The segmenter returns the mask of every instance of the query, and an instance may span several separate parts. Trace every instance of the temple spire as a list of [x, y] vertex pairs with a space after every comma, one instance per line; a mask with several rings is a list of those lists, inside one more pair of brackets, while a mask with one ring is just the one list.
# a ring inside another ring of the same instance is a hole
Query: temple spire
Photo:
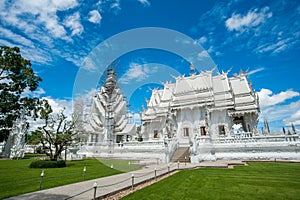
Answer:
[[195, 68], [193, 64], [191, 62], [190, 69], [190, 75], [196, 74], [195, 73]]

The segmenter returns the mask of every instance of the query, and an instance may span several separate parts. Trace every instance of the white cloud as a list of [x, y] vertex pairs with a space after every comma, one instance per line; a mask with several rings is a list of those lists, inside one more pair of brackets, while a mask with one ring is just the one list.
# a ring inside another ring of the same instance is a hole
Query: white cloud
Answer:
[[296, 106], [296, 111], [291, 115], [285, 119], [283, 121], [285, 125], [289, 125], [293, 124], [296, 125], [300, 125], [300, 101], [296, 102], [295, 102], [292, 107]]
[[262, 88], [260, 92], [258, 92], [260, 102], [260, 106], [262, 107], [273, 106], [277, 104], [282, 103], [289, 99], [299, 96], [300, 96], [299, 92], [297, 92], [290, 90], [285, 91], [278, 94], [273, 94], [273, 92], [271, 90]]
[[275, 44], [274, 42], [266, 43], [257, 47], [255, 50], [260, 53], [270, 52], [274, 53], [278, 53], [283, 51], [290, 46], [297, 42], [292, 38], [284, 38], [286, 39], [278, 40]]
[[[300, 100], [295, 101], [290, 103], [288, 103], [285, 101], [300, 96], [300, 94], [297, 92], [290, 90], [285, 91], [278, 94], [274, 94], [271, 90], [266, 89], [262, 89], [258, 94], [259, 94], [261, 108], [261, 112], [259, 117], [259, 121], [262, 122], [266, 118], [269, 122], [273, 122], [277, 121], [283, 123], [282, 125], [290, 126], [293, 122], [294, 125], [300, 125]], [[280, 128], [280, 125], [279, 127], [276, 128]]]
[[201, 44], [203, 44], [207, 42], [207, 38], [204, 36], [203, 36], [197, 41]]
[[[48, 96], [41, 99], [46, 99], [50, 105], [53, 111], [54, 116], [55, 115], [59, 113], [63, 110], [64, 110], [64, 114], [66, 115], [68, 120], [71, 120], [72, 112], [72, 101], [70, 100], [55, 99], [51, 97]], [[44, 120], [39, 119], [35, 120], [31, 119], [28, 119], [29, 125], [30, 125], [29, 130], [30, 131], [38, 130], [36, 129], [44, 125]]]
[[89, 15], [89, 19], [88, 20], [93, 23], [98, 24], [101, 22], [102, 17], [98, 11], [97, 10], [94, 10], [90, 11], [88, 15]]
[[260, 122], [263, 122], [265, 118], [266, 119], [270, 122], [274, 122], [277, 121], [283, 123], [277, 128], [281, 128], [282, 125], [289, 126], [293, 123], [295, 125], [300, 125], [300, 100], [296, 101], [289, 104], [283, 105], [278, 105], [266, 107], [262, 107], [261, 109], [261, 113], [259, 119]]
[[[16, 27], [20, 30], [24, 31], [24, 33], [30, 37], [34, 33], [38, 31], [45, 30], [53, 37], [62, 39], [69, 40], [67, 33], [57, 14], [57, 11], [65, 11], [75, 7], [78, 5], [77, 0], [57, 0], [53, 1], [49, 0], [37, 0], [33, 1], [21, 0], [17, 0], [10, 3], [6, 3], [0, 10], [0, 14], [5, 24]], [[37, 38], [32, 37], [36, 40]]]
[[11, 31], [7, 29], [0, 27], [0, 36], [3, 38], [8, 38], [13, 41], [19, 44], [20, 44], [30, 47], [34, 47], [34, 43], [30, 40], [24, 37], [14, 33]]
[[64, 109], [65, 109], [65, 111], [64, 113], [69, 117], [71, 116], [72, 112], [72, 101], [70, 100], [54, 99], [51, 97], [45, 97], [42, 99], [46, 99], [50, 105], [52, 109], [54, 114], [56, 114], [60, 112]]
[[151, 69], [146, 65], [148, 64], [143, 64], [143, 65], [136, 63], [131, 63], [128, 70], [119, 80], [120, 83], [124, 84], [128, 84], [129, 82], [135, 80], [133, 81], [139, 82], [147, 78], [151, 73], [154, 73], [158, 70], [155, 68], [151, 68]]
[[145, 6], [150, 6], [151, 5], [149, 1], [147, 0], [137, 0]]
[[82, 66], [87, 70], [89, 71], [93, 71], [97, 70], [97, 66], [94, 61], [94, 60], [89, 57], [86, 57], [83, 62]]
[[[54, 55], [64, 57], [64, 52], [68, 51], [66, 44], [64, 49], [56, 49], [63, 42], [69, 42], [73, 41], [72, 36], [82, 34], [83, 28], [77, 19], [78, 15], [71, 10], [78, 6], [77, 0], [37, 0], [33, 1], [21, 0], [14, 0], [16, 1], [9, 2], [1, 1], [0, 11], [1, 25], [0, 36], [4, 39], [0, 40], [2, 45], [15, 46], [19, 46], [22, 51], [22, 56], [34, 62], [45, 64], [49, 64], [52, 60]], [[71, 19], [65, 24], [63, 19], [58, 15], [59, 11], [64, 13], [65, 18]], [[70, 33], [68, 32], [68, 28], [70, 28]]]
[[84, 29], [81, 23], [80, 22], [80, 13], [78, 12], [74, 13], [73, 15], [69, 16], [65, 19], [65, 23], [66, 27], [69, 27], [70, 28], [72, 32], [72, 36], [75, 35], [81, 35], [81, 33], [82, 33]]
[[55, 7], [59, 10], [65, 10], [76, 7], [77, 5], [78, 7], [78, 3], [77, 0], [55, 0], [51, 1], [53, 3], [54, 7]]
[[22, 96], [28, 96], [40, 98], [40, 96], [46, 93], [44, 89], [39, 87], [40, 88], [38, 88], [34, 91], [30, 91], [29, 88], [26, 88], [22, 94]]
[[257, 9], [251, 10], [245, 15], [244, 16], [240, 14], [232, 14], [232, 16], [228, 19], [226, 20], [225, 24], [228, 30], [231, 31], [243, 31], [248, 28], [257, 26], [262, 23], [268, 18], [272, 17], [272, 12], [269, 12], [269, 8], [267, 7], [264, 8], [260, 10]]
[[248, 72], [248, 76], [250, 76], [261, 71], [262, 71], [266, 70], [262, 67], [261, 68], [255, 69]]
[[205, 58], [209, 58], [210, 57], [207, 51], [204, 50], [200, 52], [197, 56], [198, 56], [198, 60], [201, 60]]
[[11, 43], [11, 42], [1, 39], [0, 40], [0, 44], [3, 46], [7, 46], [12, 47], [17, 45]]
[[119, 11], [117, 10], [121, 10], [120, 1], [118, 0], [114, 0], [116, 1], [112, 2], [110, 8]]

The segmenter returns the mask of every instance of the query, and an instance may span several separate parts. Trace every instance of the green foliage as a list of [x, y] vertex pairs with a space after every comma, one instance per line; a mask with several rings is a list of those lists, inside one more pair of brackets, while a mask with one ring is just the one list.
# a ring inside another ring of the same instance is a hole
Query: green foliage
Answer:
[[60, 156], [62, 151], [66, 149], [69, 145], [73, 144], [77, 141], [78, 135], [77, 129], [75, 128], [76, 120], [72, 115], [72, 120], [68, 120], [66, 115], [64, 114], [64, 110], [61, 110], [58, 114], [52, 113], [52, 109], [46, 100], [43, 100], [40, 108], [39, 117], [45, 121], [42, 127], [38, 127], [38, 130], [34, 131], [32, 134], [35, 139], [41, 143], [46, 154], [50, 159], [55, 161]]
[[9, 131], [8, 130], [13, 126], [13, 122], [20, 116], [22, 110], [26, 110], [26, 115], [31, 115], [36, 113], [36, 106], [39, 100], [37, 98], [33, 98], [23, 95], [26, 89], [33, 91], [37, 89], [39, 83], [42, 79], [33, 72], [30, 61], [23, 58], [20, 53], [20, 49], [17, 47], [12, 48], [4, 46], [0, 46], [0, 141], [7, 139]]
[[[39, 189], [40, 175], [43, 169], [35, 168], [30, 168], [28, 167], [32, 161], [36, 160], [38, 159], [23, 159], [21, 160], [0, 160], [0, 199], [21, 194], [40, 190]], [[111, 168], [104, 165], [95, 159], [85, 159], [81, 161], [71, 161], [66, 163], [67, 167], [63, 168], [50, 168], [44, 169], [43, 185], [43, 189], [46, 189], [73, 183], [83, 181], [83, 168], [86, 167], [86, 175], [85, 180], [89, 180], [112, 175], [121, 173], [119, 171]]]
[[40, 144], [41, 140], [41, 138], [42, 132], [40, 130], [36, 130], [34, 131], [30, 134], [27, 135], [26, 139], [25, 143], [26, 141], [26, 144], [35, 145]]
[[57, 161], [57, 167], [59, 168], [66, 167], [66, 162], [65, 161], [60, 159], [60, 160]]
[[57, 161], [43, 160], [35, 160], [37, 161], [33, 161], [30, 165], [29, 167], [32, 168], [56, 168], [57, 166]]
[[187, 199], [240, 199], [244, 200], [261, 199], [269, 199], [273, 200], [278, 199], [299, 199], [300, 177], [300, 163], [258, 163], [250, 163], [249, 166], [240, 166], [233, 169], [221, 169], [203, 168], [199, 169], [182, 171], [172, 176], [131, 194], [123, 199], [125, 199]]
[[66, 164], [64, 160], [53, 161], [49, 160], [36, 160], [32, 162], [29, 167], [32, 168], [57, 168], [66, 167]]

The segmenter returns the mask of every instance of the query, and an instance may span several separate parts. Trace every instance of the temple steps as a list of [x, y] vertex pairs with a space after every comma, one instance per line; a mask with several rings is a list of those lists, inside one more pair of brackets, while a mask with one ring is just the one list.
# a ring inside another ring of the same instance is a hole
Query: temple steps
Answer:
[[172, 162], [186, 162], [190, 163], [190, 154], [189, 147], [179, 147], [174, 153], [172, 158], [171, 161]]

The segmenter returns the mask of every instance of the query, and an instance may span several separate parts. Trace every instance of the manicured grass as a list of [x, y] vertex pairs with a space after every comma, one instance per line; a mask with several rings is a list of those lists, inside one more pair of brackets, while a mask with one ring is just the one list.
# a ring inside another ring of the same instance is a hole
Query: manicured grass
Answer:
[[136, 192], [124, 198], [125, 199], [198, 199], [247, 199], [251, 200], [256, 199], [300, 199], [300, 163], [260, 163], [252, 162], [247, 166], [243, 166], [235, 167], [235, 169], [199, 169], [182, 171], [172, 176], [154, 184]]
[[[0, 160], [0, 199], [7, 197], [14, 196], [20, 194], [39, 190], [40, 182], [40, 176], [42, 169], [29, 168], [30, 163], [35, 159], [30, 157], [30, 159], [14, 160]], [[63, 168], [48, 168], [43, 170], [45, 174], [43, 180], [42, 188], [45, 189], [77, 182], [83, 181], [83, 169], [86, 165], [86, 175], [85, 180], [88, 180], [97, 178], [122, 173], [118, 170], [112, 169], [100, 162], [96, 159], [85, 159], [81, 161], [67, 161], [67, 167]]]
[[127, 172], [136, 170], [141, 169], [141, 166], [139, 165], [133, 164], [136, 162], [133, 160], [122, 160], [102, 159], [98, 159], [99, 161], [109, 167], [113, 166], [114, 169], [124, 172]]

